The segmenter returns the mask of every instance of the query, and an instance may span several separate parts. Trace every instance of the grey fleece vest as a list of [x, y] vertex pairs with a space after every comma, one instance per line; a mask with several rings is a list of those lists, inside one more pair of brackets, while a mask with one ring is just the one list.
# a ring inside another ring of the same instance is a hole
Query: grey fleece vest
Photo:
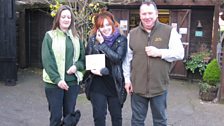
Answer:
[[144, 30], [141, 24], [137, 27], [134, 29], [130, 31], [130, 37], [129, 46], [131, 50], [132, 48], [133, 54], [133, 58], [131, 64], [131, 79], [133, 87], [133, 89], [135, 93], [145, 97], [152, 97], [160, 95], [168, 88], [169, 79], [170, 63], [166, 61], [159, 58], [148, 57], [146, 54], [145, 49], [146, 46], [154, 46], [161, 49], [167, 49], [168, 47], [170, 36], [171, 31], [172, 27], [167, 25], [159, 22], [156, 22], [156, 24], [152, 30], [150, 35], [149, 37], [149, 33]]

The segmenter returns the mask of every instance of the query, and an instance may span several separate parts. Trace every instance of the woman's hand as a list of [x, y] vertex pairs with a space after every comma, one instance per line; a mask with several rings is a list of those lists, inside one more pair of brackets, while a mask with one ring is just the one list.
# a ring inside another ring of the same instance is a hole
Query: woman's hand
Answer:
[[64, 80], [60, 80], [62, 81], [59, 81], [57, 85], [58, 85], [59, 88], [66, 90], [68, 90], [69, 86], [67, 84]]
[[100, 31], [98, 30], [97, 29], [96, 35], [96, 39], [101, 45], [104, 41], [104, 39]]
[[67, 74], [74, 74], [77, 70], [76, 66], [74, 65], [73, 65], [67, 70]]
[[91, 72], [96, 75], [101, 76], [102, 76], [101, 71], [100, 73], [101, 69], [92, 69]]

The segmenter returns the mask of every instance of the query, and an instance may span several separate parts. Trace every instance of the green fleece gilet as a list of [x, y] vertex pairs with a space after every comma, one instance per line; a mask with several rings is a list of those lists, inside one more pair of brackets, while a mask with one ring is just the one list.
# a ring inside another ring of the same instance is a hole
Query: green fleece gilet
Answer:
[[[51, 38], [52, 39], [52, 43], [51, 47], [54, 55], [57, 68], [57, 70], [60, 76], [60, 79], [63, 80], [65, 80], [65, 75], [66, 71], [65, 67], [66, 55], [66, 34], [71, 38], [73, 44], [74, 50], [73, 62], [74, 66], [75, 64], [78, 60], [80, 56], [80, 46], [79, 39], [78, 37], [74, 37], [70, 29], [68, 32], [68, 33], [65, 33], [58, 29], [55, 30], [52, 30], [47, 32]], [[54, 84], [59, 82], [60, 80], [57, 80], [53, 82], [50, 78], [45, 69], [43, 69], [43, 78], [44, 82], [50, 83]], [[83, 76], [81, 72], [79, 71], [78, 70], [75, 74], [75, 75], [77, 78], [77, 82], [79, 83], [82, 79]]]

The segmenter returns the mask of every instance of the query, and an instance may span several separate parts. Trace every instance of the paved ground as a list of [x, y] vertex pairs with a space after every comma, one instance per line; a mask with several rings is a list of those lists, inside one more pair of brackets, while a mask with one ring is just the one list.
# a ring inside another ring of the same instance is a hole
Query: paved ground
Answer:
[[[41, 79], [41, 72], [38, 70], [25, 69], [18, 72], [18, 80], [16, 86], [6, 86], [0, 81], [0, 126], [48, 126], [49, 120], [48, 122], [49, 113], [47, 107], [47, 103], [45, 97], [43, 83]], [[197, 83], [190, 83], [185, 81], [175, 80], [171, 80], [168, 97], [168, 120], [169, 126], [224, 126], [224, 104], [202, 102], [198, 97], [198, 90]], [[77, 108], [80, 109], [82, 115], [78, 126], [93, 126], [92, 112], [90, 102], [86, 99], [84, 94], [80, 94], [78, 98], [78, 103]], [[131, 112], [130, 106], [130, 102], [129, 96], [123, 108], [123, 126], [130, 126]], [[151, 115], [149, 111], [149, 112], [146, 122], [146, 126], [152, 126], [151, 122]], [[107, 121], [107, 126], [111, 126], [110, 118], [108, 114]]]

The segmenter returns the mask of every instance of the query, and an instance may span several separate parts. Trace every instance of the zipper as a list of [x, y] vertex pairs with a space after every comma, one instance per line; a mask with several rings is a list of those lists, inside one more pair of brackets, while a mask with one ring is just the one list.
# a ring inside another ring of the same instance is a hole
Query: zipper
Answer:
[[[149, 69], [150, 71], [150, 60], [149, 62], [150, 59], [147, 55], [147, 77], [146, 90], [146, 95], [150, 94], [149, 93], [149, 88], [150, 82], [149, 84], [150, 77], [149, 79], [150, 73]], [[149, 47], [151, 44], [150, 35], [151, 37], [151, 32], [148, 32], [148, 37], [147, 35], [148, 39], [147, 37], [148, 42], [147, 43]]]

